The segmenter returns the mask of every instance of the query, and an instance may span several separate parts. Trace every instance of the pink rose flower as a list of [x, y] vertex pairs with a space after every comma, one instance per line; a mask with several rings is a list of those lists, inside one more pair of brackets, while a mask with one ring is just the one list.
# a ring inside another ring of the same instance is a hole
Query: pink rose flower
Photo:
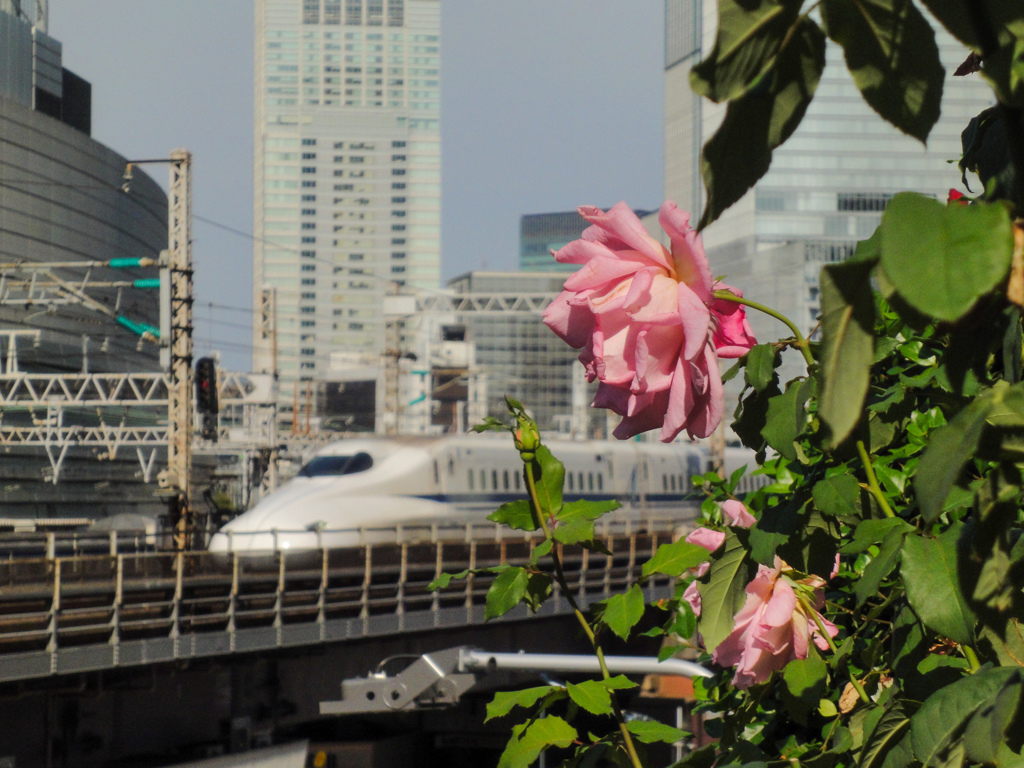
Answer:
[[660, 440], [670, 442], [685, 428], [691, 437], [706, 437], [716, 429], [723, 415], [723, 393], [717, 357], [741, 357], [756, 343], [741, 305], [713, 297], [717, 286], [741, 296], [742, 292], [721, 284], [715, 286], [699, 235], [689, 227], [689, 216], [669, 200], [660, 209], [659, 220], [671, 243], [670, 251], [649, 235], [627, 204], [621, 202], [606, 212], [588, 205], [577, 210], [592, 225], [577, 239], [554, 254], [559, 262], [583, 265], [565, 283], [563, 291], [543, 313], [544, 322], [571, 346], [584, 349], [580, 355], [590, 381], [600, 382], [593, 406], [607, 408], [623, 417], [613, 434], [621, 440], [660, 427]]
[[747, 597], [744, 607], [736, 614], [734, 631], [714, 650], [712, 659], [717, 665], [737, 667], [732, 683], [742, 689], [767, 681], [773, 671], [782, 669], [790, 660], [807, 658], [810, 640], [823, 650], [828, 648], [828, 642], [820, 633], [814, 617], [820, 619], [828, 634], [833, 637], [838, 633], [838, 629], [818, 612], [824, 604], [823, 580], [814, 576], [795, 581], [788, 573], [792, 570], [776, 556], [774, 569], [761, 565], [755, 578], [746, 588]]
[[[757, 521], [740, 501], [729, 499], [722, 504], [722, 512], [727, 525], [748, 528]], [[724, 543], [726, 536], [725, 532], [699, 527], [686, 536], [684, 540], [689, 543], [703, 547], [709, 552], [714, 552]], [[683, 594], [683, 598], [690, 606], [696, 616], [701, 616], [701, 598], [696, 580], [689, 584]], [[698, 579], [706, 573], [711, 564], [702, 562], [695, 570], [695, 578]]]

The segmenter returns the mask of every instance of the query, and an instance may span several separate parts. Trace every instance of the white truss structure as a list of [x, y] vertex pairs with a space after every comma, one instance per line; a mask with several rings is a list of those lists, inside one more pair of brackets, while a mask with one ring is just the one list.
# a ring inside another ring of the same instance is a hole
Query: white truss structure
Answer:
[[[158, 452], [166, 453], [169, 438], [168, 413], [170, 378], [166, 372], [123, 373], [46, 374], [15, 371], [0, 375], [0, 446], [34, 446], [44, 448], [50, 461], [52, 482], [58, 482], [65, 457], [72, 448], [104, 449], [99, 458], [116, 459], [122, 450], [134, 448], [146, 482], [150, 482]], [[244, 452], [275, 447], [273, 429], [274, 415], [270, 376], [220, 371], [218, 384], [221, 409], [216, 452]], [[196, 445], [204, 452], [213, 452], [213, 444], [196, 439]]]

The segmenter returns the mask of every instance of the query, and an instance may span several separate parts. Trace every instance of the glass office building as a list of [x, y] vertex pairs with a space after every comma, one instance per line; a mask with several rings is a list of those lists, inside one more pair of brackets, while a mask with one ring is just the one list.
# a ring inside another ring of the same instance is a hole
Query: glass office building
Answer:
[[[265, 289], [276, 289], [277, 355], [282, 401], [290, 402], [295, 381], [323, 378], [332, 350], [377, 356], [384, 347], [383, 295], [397, 287], [437, 289], [440, 279], [440, 0], [257, 0], [255, 36], [254, 289], [256, 307]], [[268, 371], [273, 365], [273, 344], [260, 327], [254, 330], [254, 371]]]

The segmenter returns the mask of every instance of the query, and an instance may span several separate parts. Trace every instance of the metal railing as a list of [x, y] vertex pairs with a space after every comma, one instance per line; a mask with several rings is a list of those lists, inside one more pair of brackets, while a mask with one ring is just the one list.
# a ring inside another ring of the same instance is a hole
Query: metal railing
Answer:
[[[481, 623], [486, 595], [495, 575], [479, 571], [437, 593], [426, 587], [443, 572], [477, 571], [506, 563], [526, 562], [539, 538], [477, 538], [464, 529], [459, 538], [443, 537], [441, 528], [417, 539], [408, 528], [394, 531], [397, 541], [350, 548], [254, 553], [210, 553], [117, 552], [110, 536], [110, 554], [96, 555], [13, 558], [0, 562], [0, 680], [273, 648]], [[610, 526], [601, 537], [611, 556], [575, 547], [563, 547], [565, 574], [579, 603], [586, 605], [628, 588], [639, 579], [641, 566], [661, 544], [674, 539], [673, 528], [629, 530], [624, 526]], [[557, 589], [543, 611], [548, 615], [568, 610], [567, 600]], [[648, 596], [669, 594], [671, 579], [647, 582]], [[508, 618], [526, 618], [525, 609], [514, 611]]]

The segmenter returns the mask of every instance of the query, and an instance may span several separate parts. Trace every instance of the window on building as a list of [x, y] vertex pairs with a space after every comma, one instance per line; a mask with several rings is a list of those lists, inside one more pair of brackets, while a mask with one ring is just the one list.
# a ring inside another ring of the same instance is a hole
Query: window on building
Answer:
[[301, 226], [302, 230], [312, 230], [316, 228], [315, 222], [303, 222]]
[[315, 188], [316, 182], [312, 180], [302, 180], [302, 188]]
[[301, 271], [306, 272], [312, 272], [316, 270], [316, 266], [312, 264], [301, 264]]
[[316, 251], [310, 250], [303, 250], [300, 255], [305, 258], [316, 258]]
[[402, 204], [406, 203], [406, 198], [404, 197], [392, 197], [391, 200], [392, 204]]
[[302, 146], [316, 146], [316, 138], [302, 138]]
[[309, 167], [305, 166], [300, 169], [303, 174], [315, 174], [317, 168], [313, 167]]
[[[307, 285], [311, 286], [316, 284], [315, 278], [301, 278], [301, 285]], [[308, 266], [314, 266], [312, 265], [303, 265], [304, 268]]]
[[392, 155], [391, 160], [392, 158], [392, 162], [405, 162], [406, 160], [406, 156], [404, 155], [399, 155], [395, 154], [397, 155]]
[[316, 296], [315, 292], [302, 292], [299, 297], [304, 300], [315, 300]]
[[304, 194], [301, 198], [302, 202], [316, 202], [316, 195], [308, 194]]
[[392, 141], [391, 144], [392, 148], [403, 148], [407, 145], [405, 141]]
[[304, 244], [312, 244], [316, 242], [315, 236], [303, 236], [300, 241]]
[[300, 323], [300, 327], [307, 328], [311, 327], [315, 327], [315, 320], [301, 320]]
[[301, 159], [304, 160], [316, 160], [316, 153], [308, 152], [303, 152]]

